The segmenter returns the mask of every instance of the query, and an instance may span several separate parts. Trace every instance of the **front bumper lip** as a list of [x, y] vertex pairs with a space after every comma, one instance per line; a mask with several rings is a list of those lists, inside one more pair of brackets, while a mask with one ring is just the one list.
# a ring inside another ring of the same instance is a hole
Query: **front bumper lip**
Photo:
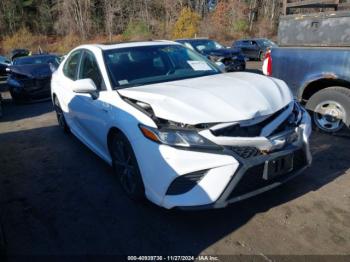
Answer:
[[[247, 160], [244, 160], [236, 156], [234, 157], [240, 160], [240, 167], [235, 174], [220, 197], [214, 202], [210, 204], [197, 206], [178, 206], [174, 209], [187, 210], [198, 210], [215, 209], [224, 208], [231, 204], [250, 198], [268, 191], [279, 186], [300, 175], [311, 165], [312, 160], [308, 151], [309, 149], [307, 145], [305, 145], [302, 147], [292, 146], [285, 150], [270, 154], [271, 155], [255, 157]], [[298, 169], [288, 174], [283, 175], [276, 181], [252, 191], [230, 198], [230, 194], [233, 192], [235, 188], [240, 186], [239, 183], [243, 177], [249, 169], [255, 167], [264, 163], [269, 160], [273, 159], [299, 151], [297, 150], [302, 150], [305, 156], [305, 165]]]
[[241, 60], [235, 60], [230, 63], [225, 65], [225, 70], [229, 72], [244, 70], [246, 66], [246, 62]]
[[302, 174], [309, 166], [305, 166], [305, 167], [299, 170], [292, 175], [285, 179], [279, 182], [276, 182], [270, 185], [242, 195], [223, 202], [218, 201], [214, 203], [206, 205], [198, 206], [192, 206], [176, 207], [175, 209], [193, 211], [197, 210], [218, 209], [224, 208], [231, 204], [242, 201], [266, 192], [271, 190], [289, 181]]
[[[29, 100], [28, 101], [32, 100], [39, 101], [49, 99], [51, 94], [50, 91], [50, 79], [45, 78], [41, 79], [31, 79], [19, 80], [11, 78], [7, 80], [7, 84], [12, 94], [16, 95], [17, 98], [22, 100], [25, 101]], [[37, 84], [41, 81], [41, 86]]]

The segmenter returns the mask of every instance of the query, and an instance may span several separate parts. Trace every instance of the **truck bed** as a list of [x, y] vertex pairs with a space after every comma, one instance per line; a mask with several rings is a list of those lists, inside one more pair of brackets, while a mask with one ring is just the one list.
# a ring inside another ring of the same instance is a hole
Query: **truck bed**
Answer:
[[284, 80], [289, 86], [296, 97], [300, 98], [304, 88], [307, 84], [320, 79], [338, 79], [342, 81], [350, 81], [350, 48], [310, 47], [283, 47], [281, 48], [274, 48], [271, 50], [272, 66], [272, 76]]

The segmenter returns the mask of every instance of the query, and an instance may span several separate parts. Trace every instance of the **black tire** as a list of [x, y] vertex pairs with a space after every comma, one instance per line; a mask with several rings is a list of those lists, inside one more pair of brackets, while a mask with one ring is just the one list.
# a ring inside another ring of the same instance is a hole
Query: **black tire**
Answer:
[[7, 248], [6, 248], [7, 246], [5, 234], [4, 229], [1, 223], [0, 224], [0, 261], [8, 261], [6, 260], [7, 258]]
[[12, 89], [8, 90], [10, 91], [10, 93], [12, 100], [14, 104], [21, 104], [23, 101], [23, 99], [14, 93]]
[[313, 120], [314, 127], [319, 131], [331, 134], [336, 133], [344, 129], [349, 128], [350, 124], [350, 89], [338, 86], [334, 86], [323, 89], [312, 96], [307, 102], [306, 107], [310, 112]]
[[53, 100], [54, 109], [56, 113], [57, 120], [60, 127], [65, 133], [70, 133], [70, 129], [67, 123], [59, 102], [57, 97], [55, 95]]
[[143, 181], [135, 155], [131, 145], [126, 137], [121, 133], [116, 133], [112, 138], [110, 142], [110, 148], [114, 173], [116, 174], [124, 191], [127, 195], [127, 196], [133, 200], [140, 201], [145, 198], [144, 187]]

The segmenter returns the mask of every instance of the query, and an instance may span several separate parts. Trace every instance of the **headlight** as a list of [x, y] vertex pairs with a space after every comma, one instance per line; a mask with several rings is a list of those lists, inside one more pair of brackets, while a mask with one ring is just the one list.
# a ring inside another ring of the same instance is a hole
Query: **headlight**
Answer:
[[209, 55], [208, 57], [211, 61], [216, 62], [221, 62], [222, 58], [222, 57], [217, 56], [213, 55]]
[[17, 89], [19, 89], [23, 87], [23, 84], [18, 81], [17, 80], [12, 78], [8, 78], [7, 82], [8, 84], [9, 85], [10, 85], [16, 88]]
[[211, 149], [221, 149], [221, 147], [215, 144], [198, 134], [198, 132], [194, 130], [169, 129], [162, 130], [142, 125], [139, 125], [141, 131], [145, 137], [155, 142], [171, 146], [180, 147], [184, 147], [189, 148], [191, 147]]

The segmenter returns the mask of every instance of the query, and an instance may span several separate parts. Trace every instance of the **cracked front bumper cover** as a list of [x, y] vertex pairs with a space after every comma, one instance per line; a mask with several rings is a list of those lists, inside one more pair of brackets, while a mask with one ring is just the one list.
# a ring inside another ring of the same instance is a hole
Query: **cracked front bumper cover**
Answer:
[[[253, 158], [247, 159], [240, 158], [233, 152], [229, 150], [224, 150], [228, 153], [234, 155], [235, 158], [239, 159], [240, 164], [239, 168], [219, 198], [214, 202], [208, 205], [183, 207], [180, 206], [176, 207], [177, 209], [188, 210], [195, 210], [208, 209], [223, 208], [230, 204], [247, 199], [275, 188], [303, 173], [304, 170], [310, 166], [312, 160], [310, 154], [306, 145], [299, 147], [292, 145], [283, 150], [267, 155], [261, 155]], [[263, 175], [264, 167], [266, 162], [289, 154], [293, 154], [295, 163], [292, 171], [289, 172], [268, 180], [263, 180]]]

